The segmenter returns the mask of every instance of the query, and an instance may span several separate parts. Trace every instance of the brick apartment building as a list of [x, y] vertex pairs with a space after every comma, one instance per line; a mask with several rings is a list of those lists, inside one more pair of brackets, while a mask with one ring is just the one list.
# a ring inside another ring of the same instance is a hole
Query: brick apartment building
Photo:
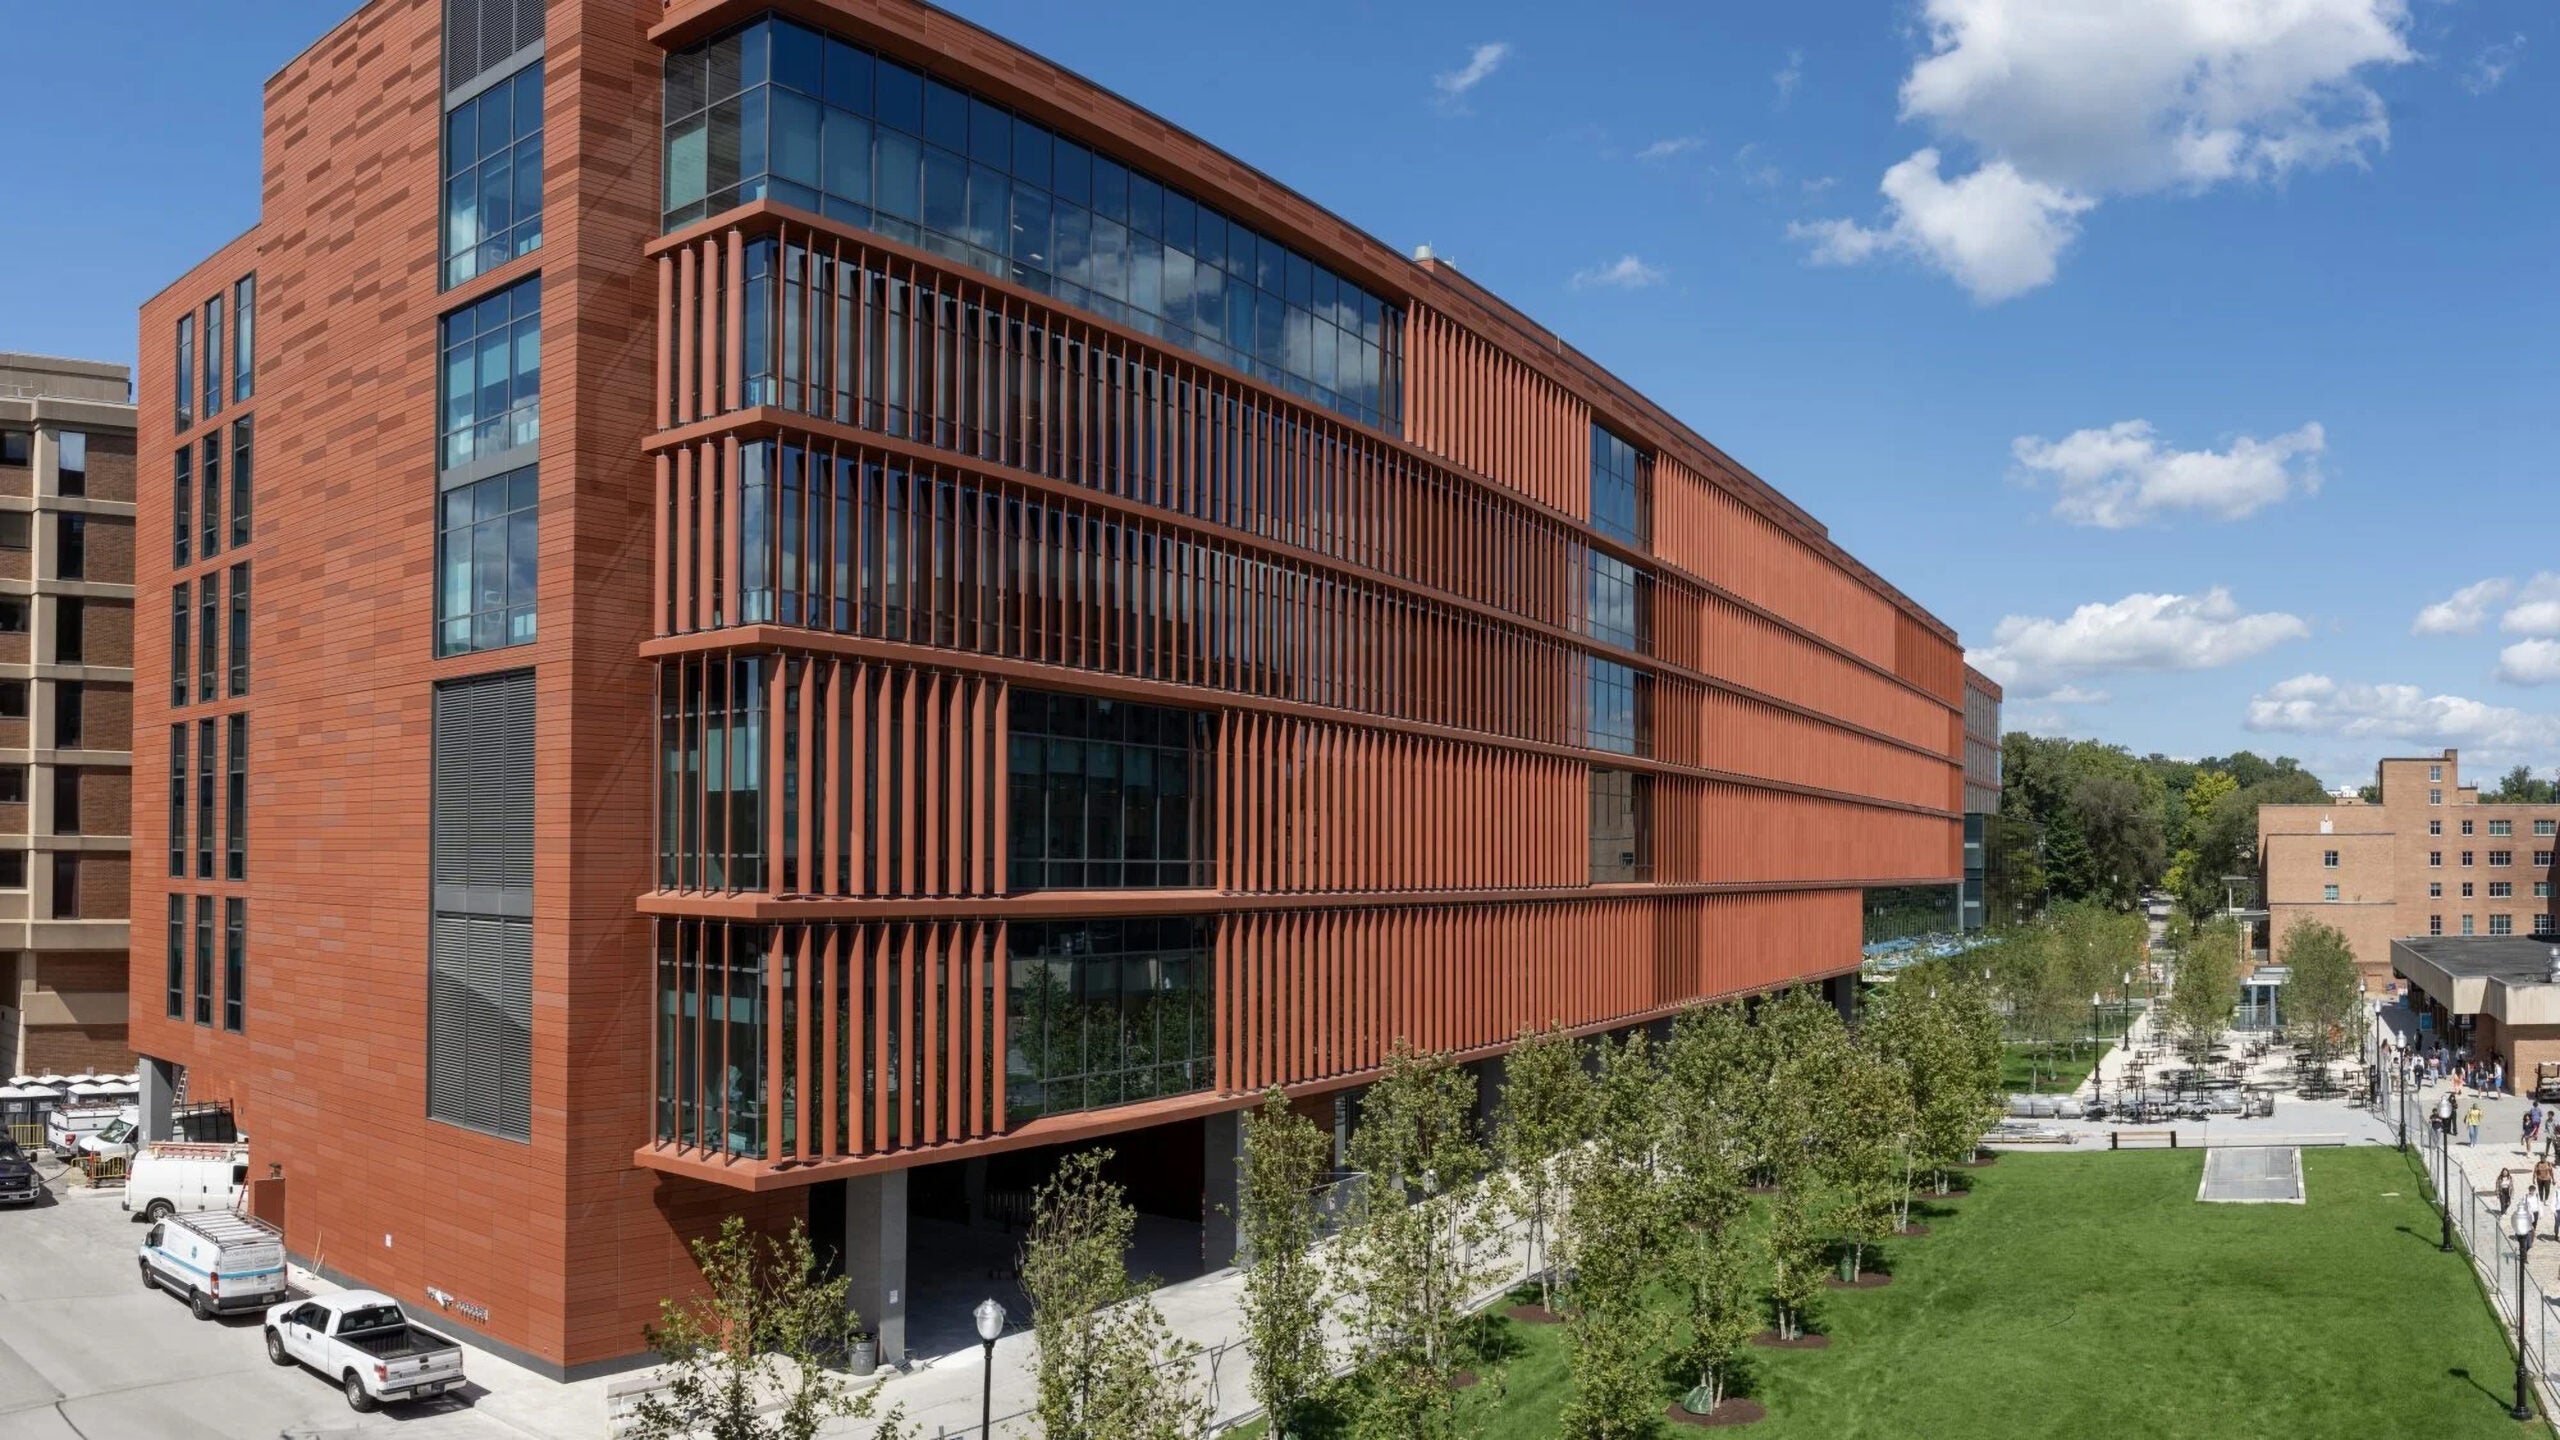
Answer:
[[374, 0], [267, 81], [262, 219], [143, 307], [144, 745], [135, 1030], [155, 1113], [172, 1089], [232, 1101], [281, 1187], [290, 1248], [560, 1374], [628, 1360], [658, 1299], [690, 1282], [682, 1242], [731, 1212], [838, 1241], [887, 1352], [965, 1321], [985, 1270], [944, 1275], [1071, 1145], [1109, 1135], [1136, 1203], [1221, 1264], [1213, 1198], [1232, 1184], [1237, 1111], [1272, 1084], [1347, 1126], [1358, 1086], [1399, 1038], [1487, 1063], [1528, 1023], [1622, 1029], [1698, 1001], [1853, 974], [1865, 923], [1956, 923], [1965, 804], [1966, 687], [1957, 639], [1769, 486], [1445, 261], [1411, 260], [1188, 133], [984, 31], [911, 1]]
[[135, 416], [128, 369], [120, 365], [0, 352], [0, 1073], [121, 1073], [132, 1067], [126, 1000], [135, 473]]
[[2480, 802], [2478, 788], [2462, 782], [2457, 750], [2434, 756], [2384, 759], [2378, 764], [2379, 804], [2345, 801], [2314, 805], [2263, 806], [2258, 813], [2258, 876], [2275, 952], [2290, 927], [2308, 917], [2330, 923], [2345, 934], [2377, 995], [2392, 976], [2391, 941], [2408, 936], [2554, 936], [2554, 851], [2560, 851], [2560, 804], [2489, 804]]

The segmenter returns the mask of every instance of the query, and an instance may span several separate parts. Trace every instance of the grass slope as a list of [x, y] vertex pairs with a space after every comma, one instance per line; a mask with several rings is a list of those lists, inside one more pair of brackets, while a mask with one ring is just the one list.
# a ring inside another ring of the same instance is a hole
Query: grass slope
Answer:
[[[2436, 1227], [2412, 1164], [2389, 1149], [2306, 1151], [2307, 1205], [2198, 1205], [2201, 1156], [2195, 1152], [2012, 1155], [1967, 1177], [1975, 1191], [1928, 1218], [1934, 1233], [1888, 1247], [1889, 1288], [1824, 1296], [1814, 1319], [1836, 1342], [1823, 1352], [1753, 1352], [1750, 1390], [1772, 1414], [1746, 1432], [1756, 1440], [1826, 1437], [2099, 1437], [2122, 1440], [2421, 1435], [2437, 1440], [2544, 1433], [2506, 1418], [2513, 1362], [2464, 1261], [2435, 1251]], [[1504, 1323], [1499, 1330], [1515, 1353], [1499, 1382], [1467, 1393], [1470, 1428], [1492, 1440], [1546, 1440], [1568, 1392], [1559, 1330]], [[1666, 1405], [1687, 1381], [1665, 1375]]]

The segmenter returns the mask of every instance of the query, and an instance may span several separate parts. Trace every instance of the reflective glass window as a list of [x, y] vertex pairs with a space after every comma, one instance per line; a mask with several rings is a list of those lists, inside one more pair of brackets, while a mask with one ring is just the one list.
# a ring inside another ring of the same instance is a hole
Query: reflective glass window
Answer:
[[454, 107], [445, 117], [443, 284], [451, 287], [537, 248], [542, 239], [543, 119], [543, 64], [539, 60]]
[[788, 20], [768, 16], [668, 57], [665, 68], [663, 225], [670, 230], [759, 198], [773, 198], [909, 243], [1160, 337], [1367, 424], [1399, 427], [1402, 310], [1151, 176], [1104, 157], [993, 101]]
[[1066, 922], [1016, 922], [1008, 927], [1006, 1099], [1007, 1117], [1014, 1120], [1132, 1103], [1204, 1090], [1214, 1082], [1213, 980], [1206, 923], [1194, 917], [1136, 917]]
[[1649, 466], [1633, 445], [1602, 427], [1592, 427], [1591, 524], [1599, 530], [1633, 546], [1644, 546], [1647, 510], [1645, 483]]
[[535, 275], [443, 317], [441, 324], [441, 465], [449, 469], [516, 446], [533, 444], [539, 437], [540, 320], [541, 278]]
[[1209, 838], [1205, 822], [1207, 721], [1196, 712], [1077, 696], [1018, 691], [1013, 699], [1008, 856], [1011, 888], [1111, 889], [1197, 886], [1209, 883]]
[[437, 652], [443, 655], [529, 643], [536, 635], [538, 507], [536, 469], [527, 467], [444, 491], [439, 498]]

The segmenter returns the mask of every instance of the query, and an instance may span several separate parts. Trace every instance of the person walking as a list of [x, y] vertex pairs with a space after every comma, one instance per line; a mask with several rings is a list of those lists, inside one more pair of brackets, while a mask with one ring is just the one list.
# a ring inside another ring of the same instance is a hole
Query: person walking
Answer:
[[2449, 1091], [2440, 1097], [2433, 1116], [2435, 1126], [2445, 1141], [2449, 1142], [2456, 1112], [2453, 1093]]
[[2511, 1169], [2503, 1166], [2498, 1174], [2495, 1189], [2497, 1207], [2500, 1213], [2506, 1213], [2516, 1201], [2515, 1183]]
[[2541, 1122], [2540, 1107], [2537, 1103], [2524, 1112], [2521, 1122], [2522, 1153], [2530, 1157], [2538, 1140]]
[[2466, 1145], [2477, 1148], [2479, 1131], [2483, 1118], [2483, 1112], [2476, 1098], [2465, 1112], [2464, 1121], [2467, 1136]]
[[2535, 1163], [2532, 1173], [2532, 1188], [2537, 1198], [2546, 1206], [2551, 1204], [2555, 1179], [2555, 1164], [2546, 1156]]
[[2531, 1196], [2525, 1196], [2507, 1211], [2509, 1233], [2515, 1240], [2521, 1256], [2529, 1256], [2529, 1250], [2535, 1237], [2542, 1209], [2540, 1202]]

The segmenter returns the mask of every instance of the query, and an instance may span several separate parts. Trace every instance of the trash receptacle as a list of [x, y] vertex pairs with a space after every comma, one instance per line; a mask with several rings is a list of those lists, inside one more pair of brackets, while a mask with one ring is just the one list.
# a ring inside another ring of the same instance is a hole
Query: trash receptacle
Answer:
[[853, 1375], [865, 1378], [875, 1373], [879, 1364], [879, 1349], [876, 1335], [871, 1332], [863, 1331], [856, 1333], [853, 1339], [850, 1368]]

